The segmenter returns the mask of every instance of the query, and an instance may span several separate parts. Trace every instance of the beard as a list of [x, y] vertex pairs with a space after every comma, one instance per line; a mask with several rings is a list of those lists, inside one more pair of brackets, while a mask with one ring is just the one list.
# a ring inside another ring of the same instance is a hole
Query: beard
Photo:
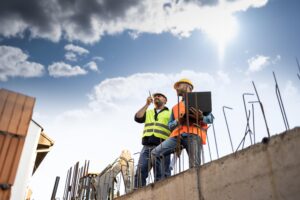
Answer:
[[161, 107], [164, 103], [158, 99], [156, 99], [155, 98], [154, 103], [156, 106], [157, 107]]
[[183, 88], [175, 90], [177, 91], [177, 95], [179, 96], [183, 96], [186, 92], [187, 94], [187, 92], [186, 88]]

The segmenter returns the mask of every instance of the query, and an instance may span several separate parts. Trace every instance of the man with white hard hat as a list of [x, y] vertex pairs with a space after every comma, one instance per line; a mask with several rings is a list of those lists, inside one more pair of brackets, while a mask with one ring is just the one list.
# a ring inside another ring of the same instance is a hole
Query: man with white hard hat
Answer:
[[[135, 176], [135, 189], [146, 185], [146, 181], [148, 174], [152, 167], [151, 158], [151, 151], [169, 137], [170, 131], [168, 125], [169, 120], [171, 112], [169, 110], [166, 106], [167, 98], [164, 94], [160, 93], [154, 93], [152, 99], [151, 95], [146, 99], [146, 103], [135, 115], [135, 121], [139, 123], [145, 123], [144, 128], [142, 136], [142, 141], [143, 147], [141, 151]], [[163, 157], [164, 169], [162, 171], [160, 167], [158, 173], [164, 177], [170, 176], [170, 167], [169, 169], [170, 161], [170, 156]], [[147, 109], [153, 101], [155, 107], [152, 109]], [[154, 170], [154, 175], [158, 172]]]

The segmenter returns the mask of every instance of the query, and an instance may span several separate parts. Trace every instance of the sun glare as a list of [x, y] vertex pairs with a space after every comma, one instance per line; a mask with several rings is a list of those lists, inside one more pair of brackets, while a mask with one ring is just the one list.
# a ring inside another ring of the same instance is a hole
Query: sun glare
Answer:
[[205, 31], [209, 38], [211, 38], [216, 44], [218, 48], [219, 59], [222, 60], [224, 56], [226, 46], [236, 35], [238, 27], [237, 20], [231, 15], [225, 14], [221, 14], [219, 13], [218, 15], [214, 15], [214, 17], [212, 17], [204, 28]]

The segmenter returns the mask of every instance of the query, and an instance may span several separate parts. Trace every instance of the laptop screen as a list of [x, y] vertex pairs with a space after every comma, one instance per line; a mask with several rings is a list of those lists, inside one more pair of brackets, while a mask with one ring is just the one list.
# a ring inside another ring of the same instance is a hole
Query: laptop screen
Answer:
[[186, 106], [188, 106], [188, 108], [195, 107], [193, 108], [198, 109], [202, 111], [204, 115], [207, 115], [212, 112], [212, 111], [211, 92], [207, 92], [209, 91], [205, 92], [193, 92], [187, 93], [187, 97], [185, 101]]

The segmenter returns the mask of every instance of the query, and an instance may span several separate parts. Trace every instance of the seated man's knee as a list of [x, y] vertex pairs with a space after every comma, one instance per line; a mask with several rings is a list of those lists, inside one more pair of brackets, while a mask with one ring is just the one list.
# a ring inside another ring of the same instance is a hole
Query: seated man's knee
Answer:
[[156, 148], [152, 150], [151, 153], [151, 158], [152, 160], [157, 158], [158, 156], [159, 158], [159, 154], [157, 150], [156, 149]]
[[156, 148], [152, 150], [151, 153], [151, 157], [157, 157], [158, 155]]

